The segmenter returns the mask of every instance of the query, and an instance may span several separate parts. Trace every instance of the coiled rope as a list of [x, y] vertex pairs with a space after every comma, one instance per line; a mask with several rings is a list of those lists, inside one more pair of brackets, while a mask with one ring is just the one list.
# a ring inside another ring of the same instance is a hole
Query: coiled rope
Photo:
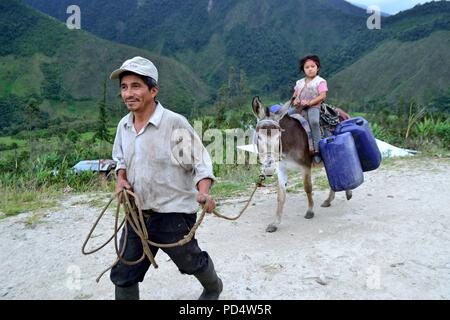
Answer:
[[[84, 242], [82, 248], [82, 253], [85, 255], [93, 254], [101, 250], [113, 240], [117, 257], [114, 263], [97, 277], [96, 282], [98, 283], [103, 275], [120, 262], [130, 266], [135, 265], [142, 262], [146, 257], [155, 268], [159, 268], [151, 251], [150, 246], [162, 248], [170, 248], [184, 245], [191, 241], [206, 215], [206, 210], [204, 204], [200, 216], [188, 234], [183, 237], [180, 241], [169, 244], [164, 244], [156, 243], [150, 240], [144, 219], [144, 215], [140, 204], [142, 203], [137, 195], [129, 190], [124, 189], [114, 194], [99, 215]], [[93, 233], [97, 227], [100, 221], [111, 204], [116, 198], [118, 202], [115, 214], [115, 223], [113, 235], [102, 245], [90, 251], [86, 251], [86, 247]], [[128, 234], [128, 223], [141, 240], [143, 251], [143, 255], [137, 261], [127, 261], [123, 256], [127, 244]], [[239, 219], [248, 207], [258, 187], [262, 186], [264, 177], [260, 176], [259, 180], [256, 184], [246, 204], [237, 216], [233, 217], [228, 217], [221, 214], [215, 209], [212, 213], [217, 217], [231, 221]], [[125, 236], [122, 250], [119, 250], [118, 235], [121, 227], [125, 227]], [[123, 205], [125, 216], [119, 225], [119, 217], [121, 205]], [[208, 197], [207, 201], [211, 200]]]

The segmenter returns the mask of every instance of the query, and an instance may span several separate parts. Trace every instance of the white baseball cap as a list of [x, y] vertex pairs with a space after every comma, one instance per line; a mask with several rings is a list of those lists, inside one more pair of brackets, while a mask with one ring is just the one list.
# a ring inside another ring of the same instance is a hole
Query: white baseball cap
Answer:
[[149, 60], [139, 56], [133, 58], [125, 61], [120, 68], [111, 73], [110, 79], [118, 79], [121, 73], [128, 71], [141, 75], [146, 76], [153, 78], [158, 83], [158, 71], [154, 64]]

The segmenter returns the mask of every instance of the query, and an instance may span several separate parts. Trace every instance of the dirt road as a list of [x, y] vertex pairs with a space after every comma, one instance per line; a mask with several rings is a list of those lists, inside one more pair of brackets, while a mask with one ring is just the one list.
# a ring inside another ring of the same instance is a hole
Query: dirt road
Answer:
[[[258, 189], [254, 203], [239, 221], [233, 223], [209, 216], [196, 235], [201, 247], [211, 254], [224, 284], [223, 299], [450, 299], [450, 159], [415, 159], [411, 160], [397, 160], [374, 172], [365, 174], [365, 183], [354, 191], [352, 201], [346, 201], [344, 193], [338, 193], [331, 208], [321, 208], [320, 203], [328, 196], [326, 191], [315, 190], [315, 219], [305, 221], [306, 199], [304, 193], [289, 193], [282, 223], [278, 231], [272, 234], [266, 233], [265, 228], [274, 219], [276, 204], [275, 188]], [[83, 256], [80, 249], [89, 228], [100, 211], [99, 207], [89, 207], [86, 203], [93, 195], [68, 195], [60, 199], [61, 207], [48, 213], [30, 227], [30, 212], [0, 221], [0, 299], [113, 299], [113, 287], [107, 275], [97, 285], [94, 279], [115, 259], [112, 247], [92, 256]], [[196, 299], [202, 290], [195, 277], [181, 275], [165, 254], [161, 252], [156, 256], [160, 266], [159, 270], [150, 269], [141, 288], [141, 299]], [[108, 214], [92, 240], [98, 243], [109, 236], [113, 220], [112, 214]], [[233, 216], [243, 204], [231, 201], [219, 206], [220, 212]], [[110, 195], [101, 195], [104, 200]]]

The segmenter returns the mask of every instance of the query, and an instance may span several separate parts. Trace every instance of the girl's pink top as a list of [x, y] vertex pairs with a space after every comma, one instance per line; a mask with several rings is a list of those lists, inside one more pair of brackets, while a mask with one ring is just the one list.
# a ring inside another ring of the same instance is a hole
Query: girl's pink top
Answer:
[[[317, 97], [322, 93], [328, 91], [327, 83], [325, 79], [321, 78], [320, 76], [317, 76], [307, 84], [305, 84], [305, 78], [297, 81], [294, 88], [295, 92], [295, 96], [297, 96], [300, 100], [304, 100], [309, 101]], [[310, 107], [316, 107], [316, 108], [320, 107], [320, 103]]]

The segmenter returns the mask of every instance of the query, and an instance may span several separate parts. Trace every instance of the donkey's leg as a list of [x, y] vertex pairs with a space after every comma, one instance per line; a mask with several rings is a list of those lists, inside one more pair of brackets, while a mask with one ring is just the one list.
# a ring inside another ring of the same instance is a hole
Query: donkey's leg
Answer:
[[304, 183], [304, 189], [306, 193], [308, 200], [308, 208], [307, 212], [305, 216], [305, 219], [312, 219], [314, 216], [314, 210], [313, 212], [314, 203], [312, 195], [312, 190], [311, 171], [311, 167], [304, 167], [303, 173]]
[[266, 230], [268, 232], [275, 232], [280, 224], [283, 212], [284, 205], [286, 197], [286, 190], [288, 179], [287, 169], [280, 163], [277, 174], [278, 176], [278, 186], [277, 201], [277, 205], [276, 220], [267, 226]]
[[346, 190], [346, 199], [349, 200], [352, 198], [352, 190]]
[[334, 191], [330, 189], [329, 195], [327, 199], [322, 203], [321, 207], [329, 207], [331, 206], [331, 202], [335, 199], [335, 193]]

